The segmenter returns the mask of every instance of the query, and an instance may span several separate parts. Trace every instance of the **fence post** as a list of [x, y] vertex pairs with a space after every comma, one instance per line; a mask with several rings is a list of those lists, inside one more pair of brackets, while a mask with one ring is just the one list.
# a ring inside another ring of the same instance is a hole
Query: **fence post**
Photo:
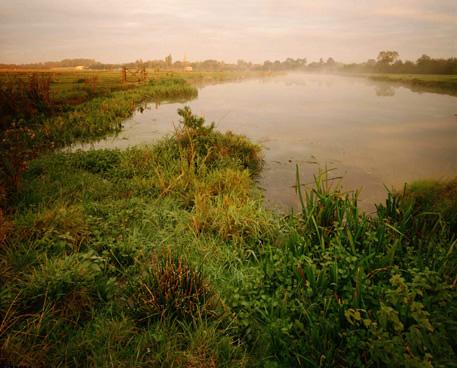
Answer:
[[126, 67], [122, 67], [121, 72], [121, 81], [122, 83], [126, 83], [127, 81], [127, 71]]

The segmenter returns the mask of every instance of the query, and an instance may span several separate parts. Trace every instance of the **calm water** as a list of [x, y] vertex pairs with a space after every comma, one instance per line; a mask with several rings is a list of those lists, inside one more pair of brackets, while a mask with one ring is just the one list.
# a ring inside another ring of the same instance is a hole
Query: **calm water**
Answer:
[[[272, 206], [287, 209], [298, 205], [293, 186], [295, 182], [295, 164], [299, 165], [303, 182], [308, 184], [319, 167], [335, 168], [333, 176], [343, 176], [343, 188], [347, 190], [361, 189], [361, 206], [366, 209], [373, 209], [373, 204], [384, 200], [386, 191], [384, 186], [401, 188], [404, 183], [419, 179], [440, 178], [457, 176], [457, 98], [445, 95], [413, 92], [404, 87], [358, 78], [324, 75], [290, 75], [260, 80], [252, 80], [208, 86], [200, 89], [198, 99], [188, 102], [194, 112], [205, 117], [209, 121], [215, 121], [218, 129], [244, 134], [264, 147], [266, 166], [260, 184], [265, 190], [265, 197]], [[175, 110], [185, 104], [179, 103], [152, 105], [142, 113], [137, 113], [124, 124], [125, 128], [120, 134], [84, 148], [125, 148], [132, 145], [151, 143], [172, 130], [179, 120]]]

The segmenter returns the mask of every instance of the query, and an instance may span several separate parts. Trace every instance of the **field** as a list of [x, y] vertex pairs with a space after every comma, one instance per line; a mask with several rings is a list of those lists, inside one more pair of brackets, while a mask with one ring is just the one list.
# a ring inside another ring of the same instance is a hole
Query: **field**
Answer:
[[302, 186], [297, 171], [297, 195], [301, 202], [301, 212], [284, 216], [266, 209], [255, 181], [263, 166], [262, 149], [244, 137], [231, 133], [222, 133], [186, 108], [179, 110], [180, 123], [175, 132], [154, 145], [127, 149], [64, 153], [56, 149], [78, 141], [93, 140], [121, 129], [122, 121], [146, 101], [196, 97], [194, 83], [227, 80], [248, 76], [234, 73], [214, 73], [155, 75], [146, 84], [116, 85], [115, 74], [99, 74], [98, 87], [107, 87], [103, 94], [87, 95], [76, 104], [72, 89], [79, 79], [90, 79], [90, 75], [61, 75], [50, 87], [55, 99], [40, 93], [40, 80], [24, 90], [11, 90], [31, 106], [28, 112], [9, 105], [9, 120], [4, 120], [2, 153], [4, 194], [0, 223], [0, 365], [41, 367], [54, 366], [217, 367], [343, 367], [350, 366], [441, 367], [456, 366], [457, 356], [457, 216], [457, 183], [416, 182], [400, 193], [386, 193], [386, 202], [378, 205], [376, 216], [367, 216], [357, 208], [357, 195], [343, 193], [325, 170], [316, 173], [314, 186]]
[[[84, 70], [80, 71], [69, 68], [70, 69], [28, 70], [0, 70], [0, 82], [5, 82], [9, 79], [28, 81], [32, 74], [51, 77], [50, 88], [51, 97], [57, 104], [79, 104], [89, 99], [95, 95], [106, 95], [111, 92], [131, 89], [141, 85], [141, 81], [138, 75], [128, 74], [126, 83], [121, 82], [121, 70], [107, 71], [98, 71]], [[146, 70], [148, 80], [161, 79], [170, 77], [183, 79], [192, 84], [215, 83], [245, 78], [267, 76], [269, 72], [186, 72]]]

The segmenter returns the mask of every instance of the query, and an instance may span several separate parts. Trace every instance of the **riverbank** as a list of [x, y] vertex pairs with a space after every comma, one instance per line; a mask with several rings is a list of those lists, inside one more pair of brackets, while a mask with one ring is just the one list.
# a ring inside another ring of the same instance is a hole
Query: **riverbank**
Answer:
[[[49, 153], [30, 163], [11, 202], [13, 210], [2, 223], [0, 258], [1, 363], [20, 366], [80, 365], [85, 366], [140, 366], [219, 367], [284, 366], [451, 365], [456, 359], [457, 302], [456, 283], [457, 254], [449, 217], [453, 210], [437, 215], [436, 197], [455, 203], [454, 192], [445, 186], [446, 197], [437, 192], [431, 202], [422, 201], [424, 184], [406, 194], [389, 195], [372, 218], [359, 211], [355, 195], [346, 194], [326, 180], [326, 172], [317, 175], [314, 187], [298, 191], [302, 212], [285, 217], [266, 210], [255, 180], [262, 167], [262, 149], [239, 135], [219, 132], [186, 109], [179, 111], [181, 122], [176, 132], [152, 146], [136, 147], [124, 151], [104, 150], [70, 153]], [[118, 104], [108, 104], [103, 117]], [[88, 116], [96, 116], [102, 102]]]
[[376, 81], [382, 81], [400, 84], [406, 86], [416, 92], [427, 92], [449, 94], [447, 95], [457, 96], [457, 75], [438, 75], [416, 74], [378, 74], [373, 73], [371, 74], [361, 74], [359, 75]]
[[3, 143], [0, 149], [0, 208], [5, 208], [9, 195], [19, 184], [20, 176], [30, 160], [44, 153], [77, 142], [92, 142], [104, 136], [119, 132], [123, 122], [138, 110], [142, 110], [147, 102], [188, 101], [199, 95], [196, 85], [259, 77], [266, 73], [246, 72], [197, 72], [193, 73], [177, 72], [149, 72], [147, 81], [122, 83], [118, 72], [108, 71], [61, 71], [0, 71], [0, 139]]
[[18, 85], [21, 81], [28, 85], [30, 77], [34, 75], [38, 78], [48, 78], [47, 83], [49, 83], [49, 98], [53, 101], [55, 105], [77, 105], [96, 97], [106, 96], [113, 92], [120, 91], [124, 91], [140, 87], [152, 80], [159, 80], [173, 78], [182, 79], [194, 86], [253, 78], [260, 78], [278, 74], [269, 72], [259, 71], [226, 71], [222, 72], [200, 71], [195, 72], [173, 71], [164, 71], [146, 70], [146, 79], [143, 81], [137, 76], [129, 74], [126, 81], [121, 80], [121, 70], [82, 70], [82, 71], [71, 69], [67, 70], [41, 69], [29, 70], [25, 69], [21, 70], [0, 69], [0, 85], [3, 87], [9, 84]]

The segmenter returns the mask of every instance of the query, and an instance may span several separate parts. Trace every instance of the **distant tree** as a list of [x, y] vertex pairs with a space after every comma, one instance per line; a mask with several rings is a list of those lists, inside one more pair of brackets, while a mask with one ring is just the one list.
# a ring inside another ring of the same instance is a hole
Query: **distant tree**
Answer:
[[237, 68], [241, 70], [251, 69], [252, 63], [250, 62], [244, 61], [246, 60], [239, 59], [237, 62]]
[[301, 58], [297, 58], [297, 64], [301, 66], [305, 66], [307, 63], [307, 59], [305, 58], [299, 59]]
[[169, 55], [165, 57], [165, 62], [168, 67], [171, 67], [172, 65], [172, 56], [170, 53]]
[[399, 57], [399, 53], [396, 51], [382, 51], [380, 52], [379, 53], [377, 58], [378, 62], [379, 63], [385, 65], [390, 65], [394, 63]]
[[265, 61], [264, 60], [263, 68], [266, 70], [271, 70], [273, 65], [273, 63], [269, 60]]
[[409, 72], [413, 71], [415, 67], [414, 63], [412, 61], [406, 60], [408, 61], [405, 61], [403, 66], [406, 71]]
[[184, 67], [185, 65], [186, 64], [179, 60], [177, 61], [175, 61], [173, 65], [176, 68], [180, 69]]
[[430, 56], [424, 54], [418, 59], [417, 60], [417, 65], [422, 66], [420, 65], [425, 65], [431, 61], [432, 60]]
[[395, 73], [400, 73], [404, 72], [404, 62], [403, 64], [402, 60], [397, 60], [392, 64], [391, 69], [391, 71]]

